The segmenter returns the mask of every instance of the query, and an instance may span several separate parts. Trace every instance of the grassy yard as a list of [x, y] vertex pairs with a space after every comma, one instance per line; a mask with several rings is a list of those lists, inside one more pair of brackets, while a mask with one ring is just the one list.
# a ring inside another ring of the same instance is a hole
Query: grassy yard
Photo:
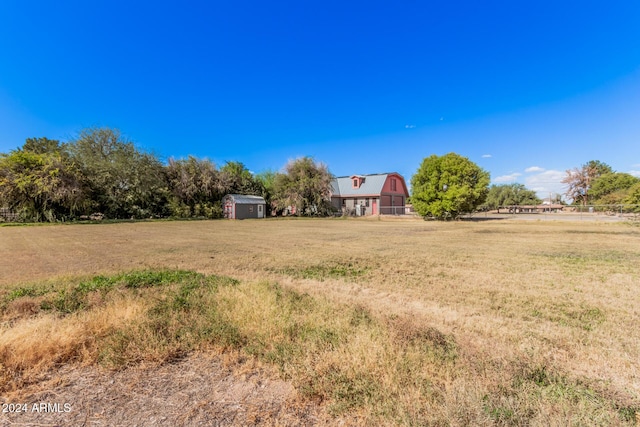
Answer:
[[0, 366], [0, 390], [3, 395], [18, 395], [45, 371], [62, 363], [83, 363], [118, 369], [143, 363], [161, 364], [194, 351], [234, 353], [275, 368], [281, 377], [293, 383], [302, 398], [322, 403], [332, 415], [348, 415], [364, 424], [451, 425], [637, 425], [640, 418], [640, 228], [628, 224], [496, 221], [439, 223], [391, 218], [383, 219], [348, 219], [162, 222], [32, 227], [0, 227]]

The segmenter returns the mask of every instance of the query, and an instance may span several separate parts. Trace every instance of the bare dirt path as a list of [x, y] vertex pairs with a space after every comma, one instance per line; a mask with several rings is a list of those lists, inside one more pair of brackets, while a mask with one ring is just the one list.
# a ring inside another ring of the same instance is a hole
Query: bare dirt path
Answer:
[[11, 399], [5, 403], [19, 404], [26, 412], [0, 413], [0, 426], [204, 426], [273, 425], [283, 426], [323, 425], [328, 422], [320, 407], [311, 403], [300, 403], [291, 384], [274, 378], [265, 371], [250, 364], [238, 365], [228, 368], [221, 357], [197, 354], [176, 362], [153, 368], [131, 368], [115, 373], [102, 371], [94, 367], [65, 367], [55, 373], [40, 387], [45, 389], [23, 398]]

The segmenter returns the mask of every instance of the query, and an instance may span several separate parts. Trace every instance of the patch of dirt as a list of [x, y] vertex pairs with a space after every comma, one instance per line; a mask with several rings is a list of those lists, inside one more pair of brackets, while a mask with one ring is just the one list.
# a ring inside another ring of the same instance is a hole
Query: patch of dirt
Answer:
[[33, 392], [20, 400], [0, 398], [4, 409], [9, 408], [3, 404], [26, 404], [26, 412], [0, 413], [0, 426], [230, 426], [245, 425], [284, 426], [344, 424], [344, 420], [330, 418], [321, 405], [299, 399], [293, 385], [274, 378], [265, 370], [247, 363], [230, 366], [222, 357], [197, 354], [176, 362], [153, 368], [133, 368], [112, 372], [93, 367], [66, 366], [51, 374], [45, 391]]

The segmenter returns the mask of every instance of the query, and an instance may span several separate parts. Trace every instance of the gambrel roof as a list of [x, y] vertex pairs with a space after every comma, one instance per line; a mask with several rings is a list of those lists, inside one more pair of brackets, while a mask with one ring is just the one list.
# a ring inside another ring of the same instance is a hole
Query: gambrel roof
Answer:
[[[363, 175], [356, 175], [337, 177], [331, 182], [332, 190], [332, 196], [345, 197], [368, 196], [373, 196], [381, 194], [385, 183], [389, 175], [396, 175], [404, 181], [403, 177], [401, 175], [394, 172], [386, 173]], [[354, 178], [360, 178], [362, 184], [357, 188], [353, 188], [353, 182]]]

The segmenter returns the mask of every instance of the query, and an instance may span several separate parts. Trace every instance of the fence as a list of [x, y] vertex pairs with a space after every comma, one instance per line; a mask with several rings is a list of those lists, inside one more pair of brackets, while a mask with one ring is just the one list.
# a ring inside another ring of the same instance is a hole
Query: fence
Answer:
[[580, 218], [581, 219], [590, 219], [617, 220], [640, 221], [640, 205], [636, 204], [619, 204], [615, 205], [595, 205], [573, 206], [566, 207], [564, 211]]
[[412, 206], [380, 206], [380, 214], [383, 215], [408, 215], [406, 214], [413, 215], [414, 213]]
[[364, 205], [360, 205], [353, 208], [342, 208], [341, 210], [337, 210], [334, 214], [336, 216], [365, 216], [373, 214], [376, 215], [416, 215], [415, 211], [413, 210], [412, 206], [408, 205], [404, 206], [380, 206], [375, 213], [372, 213], [373, 209], [367, 207], [366, 209]]
[[608, 205], [595, 205], [573, 206], [567, 206], [564, 210], [568, 212], [586, 213], [599, 215], [618, 216], [626, 216], [624, 215], [632, 216], [640, 214], [640, 205], [636, 204], [610, 204]]
[[[518, 217], [536, 217], [542, 219], [548, 218], [553, 219], [582, 220], [611, 221], [640, 221], [640, 204], [610, 204], [608, 205], [585, 205], [563, 206], [559, 209], [550, 208], [537, 210], [535, 209], [530, 210], [528, 206], [514, 206], [502, 207], [503, 210], [498, 211], [499, 216], [503, 218], [507, 216]], [[486, 212], [470, 215], [473, 217], [496, 215], [495, 213]]]
[[10, 222], [17, 221], [18, 219], [18, 213], [15, 212], [10, 209], [5, 207], [6, 208], [0, 208], [0, 222], [5, 221]]

